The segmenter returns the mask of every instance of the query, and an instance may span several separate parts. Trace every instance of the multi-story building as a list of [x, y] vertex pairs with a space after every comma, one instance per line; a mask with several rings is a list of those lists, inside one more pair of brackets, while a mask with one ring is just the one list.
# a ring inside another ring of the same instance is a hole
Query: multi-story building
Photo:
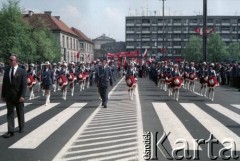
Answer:
[[[130, 51], [138, 49], [143, 53], [147, 49], [148, 53], [152, 56], [163, 56], [162, 52], [163, 46], [166, 50], [164, 56], [170, 56], [181, 57], [184, 49], [191, 35], [200, 35], [194, 31], [195, 29], [203, 26], [203, 16], [142, 16], [144, 17], [136, 16], [132, 16], [130, 17], [126, 17], [126, 50]], [[231, 42], [240, 41], [240, 16], [208, 16], [207, 21], [207, 28], [214, 28], [215, 32], [219, 33], [226, 45], [230, 44]]]
[[[32, 25], [36, 25], [34, 23], [39, 20], [52, 32], [55, 37], [59, 42], [61, 50], [61, 53], [59, 53], [61, 56], [61, 61], [71, 62], [72, 61], [76, 62], [81, 61], [88, 62], [86, 61], [91, 61], [93, 58], [93, 44], [91, 40], [79, 30], [75, 28], [71, 28], [66, 25], [60, 18], [60, 16], [52, 16], [52, 12], [50, 11], [46, 11], [43, 13], [36, 13], [36, 14], [29, 10], [28, 14], [24, 14], [23, 17], [24, 21], [25, 21]], [[77, 56], [80, 50], [80, 58], [77, 57]], [[89, 55], [86, 54], [88, 53]]]
[[80, 48], [79, 50], [80, 54], [79, 53], [80, 57], [80, 61], [83, 62], [90, 62], [94, 60], [94, 44], [92, 40], [90, 39], [82, 32], [80, 30], [73, 27], [71, 28], [76, 35], [78, 35]]
[[116, 41], [116, 40], [107, 36], [104, 34], [100, 36], [95, 39], [91, 40], [94, 42], [94, 57], [97, 58], [101, 57], [105, 57], [105, 54], [107, 53], [102, 53], [101, 49], [101, 45], [107, 43], [117, 42]]
[[125, 42], [109, 42], [111, 43], [106, 43], [101, 45], [101, 49], [102, 53], [109, 53], [107, 52], [112, 53], [123, 52], [127, 49], [126, 48]]

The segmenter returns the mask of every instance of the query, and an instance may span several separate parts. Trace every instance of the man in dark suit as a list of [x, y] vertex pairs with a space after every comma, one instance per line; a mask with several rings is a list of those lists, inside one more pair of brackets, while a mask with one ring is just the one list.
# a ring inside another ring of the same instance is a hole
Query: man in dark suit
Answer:
[[7, 112], [8, 132], [2, 136], [5, 138], [8, 138], [14, 136], [14, 127], [15, 129], [14, 120], [14, 107], [16, 107], [16, 109], [18, 120], [19, 128], [19, 132], [22, 133], [24, 132], [24, 99], [26, 91], [27, 85], [27, 72], [19, 66], [18, 65], [18, 61], [16, 56], [12, 55], [9, 59], [10, 68], [6, 70], [3, 78], [2, 89], [2, 95], [1, 93], [2, 100], [6, 102], [7, 108]]
[[107, 64], [106, 60], [103, 60], [102, 65], [101, 62], [97, 68], [96, 73], [96, 77], [95, 77], [98, 88], [98, 91], [102, 100], [102, 106], [105, 108], [107, 108], [108, 96], [108, 91], [109, 83], [112, 87], [113, 86], [112, 73], [110, 68]]

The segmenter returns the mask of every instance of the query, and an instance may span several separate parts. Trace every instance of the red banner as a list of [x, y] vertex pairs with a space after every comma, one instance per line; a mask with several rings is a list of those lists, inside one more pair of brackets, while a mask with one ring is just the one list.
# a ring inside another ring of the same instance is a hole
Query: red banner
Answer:
[[131, 52], [126, 51], [126, 52], [112, 53], [107, 53], [107, 57], [119, 57], [117, 58], [124, 57], [138, 57], [140, 53], [139, 50], [134, 50], [136, 51], [129, 51]]

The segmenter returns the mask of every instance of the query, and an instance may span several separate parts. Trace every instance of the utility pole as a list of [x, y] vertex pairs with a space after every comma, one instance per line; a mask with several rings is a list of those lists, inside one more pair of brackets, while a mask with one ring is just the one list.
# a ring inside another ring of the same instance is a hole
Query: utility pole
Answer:
[[207, 0], [203, 0], [203, 61], [207, 61], [207, 31], [206, 33], [207, 29]]

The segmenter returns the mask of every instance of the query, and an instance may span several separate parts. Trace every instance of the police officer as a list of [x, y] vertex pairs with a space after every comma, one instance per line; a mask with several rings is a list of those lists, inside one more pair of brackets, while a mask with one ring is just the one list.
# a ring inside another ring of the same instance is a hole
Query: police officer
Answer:
[[107, 108], [108, 96], [108, 92], [109, 82], [111, 86], [113, 86], [112, 73], [110, 68], [107, 64], [106, 60], [103, 60], [101, 65], [101, 63], [100, 62], [99, 66], [96, 71], [96, 77], [95, 77], [98, 88], [98, 91], [102, 100], [102, 106], [105, 108]]

